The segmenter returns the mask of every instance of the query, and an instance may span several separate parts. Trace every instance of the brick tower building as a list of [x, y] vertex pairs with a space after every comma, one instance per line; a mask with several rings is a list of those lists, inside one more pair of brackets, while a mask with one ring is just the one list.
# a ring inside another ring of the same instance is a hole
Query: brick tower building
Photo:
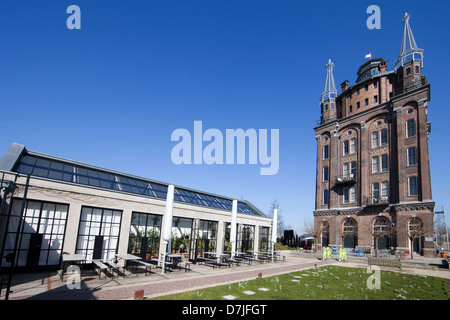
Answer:
[[371, 59], [359, 67], [355, 84], [350, 86], [348, 80], [341, 83], [341, 93], [336, 89], [333, 76], [334, 64], [329, 60], [326, 69], [325, 88], [320, 98], [321, 118], [314, 129], [317, 143], [316, 193], [314, 219], [318, 248], [323, 246], [340, 247], [369, 250], [378, 249], [415, 252], [425, 256], [433, 256], [433, 214], [434, 204], [432, 200], [428, 144], [430, 124], [427, 120], [427, 106], [430, 99], [430, 85], [422, 74], [423, 50], [417, 47], [409, 23], [410, 16], [405, 13], [403, 35], [399, 56], [394, 63], [394, 70], [388, 71], [388, 64], [383, 58]]

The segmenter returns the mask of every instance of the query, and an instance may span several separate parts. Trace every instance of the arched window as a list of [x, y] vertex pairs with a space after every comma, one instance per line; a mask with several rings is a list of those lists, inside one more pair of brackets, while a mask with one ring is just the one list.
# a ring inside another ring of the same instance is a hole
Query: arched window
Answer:
[[357, 245], [358, 234], [357, 223], [355, 219], [351, 218], [347, 218], [344, 222], [342, 228], [342, 232], [343, 244], [345, 248], [355, 248]]
[[[408, 227], [408, 234], [410, 241], [410, 250], [412, 250], [415, 252], [420, 252], [423, 247], [423, 243], [424, 239], [423, 240], [424, 232], [424, 226], [423, 222], [420, 218], [414, 217], [409, 220]], [[412, 244], [412, 249], [411, 247]]]
[[389, 249], [390, 247], [391, 229], [391, 222], [385, 217], [378, 217], [374, 220], [372, 230], [372, 235], [374, 239], [374, 245], [375, 249]]

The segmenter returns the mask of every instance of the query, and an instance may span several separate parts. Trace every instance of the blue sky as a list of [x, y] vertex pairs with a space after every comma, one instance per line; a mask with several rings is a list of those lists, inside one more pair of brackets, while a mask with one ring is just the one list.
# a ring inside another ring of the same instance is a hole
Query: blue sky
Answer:
[[[313, 221], [315, 186], [316, 141], [313, 128], [320, 116], [319, 101], [326, 75], [324, 68], [329, 58], [335, 63], [334, 76], [338, 89], [344, 80], [355, 82], [356, 72], [369, 52], [388, 61], [390, 71], [399, 52], [405, 11], [411, 15], [410, 23], [418, 46], [425, 50], [423, 73], [432, 85], [428, 119], [433, 124], [429, 142], [433, 196], [437, 208], [450, 208], [447, 163], [450, 155], [446, 122], [450, 117], [446, 99], [449, 43], [445, 38], [449, 31], [449, 1], [398, 1], [324, 1], [228, 0], [67, 1], [63, 0], [21, 1], [3, 0], [0, 5], [0, 120], [0, 154], [13, 142], [25, 144], [28, 149], [107, 168], [240, 199], [247, 199], [266, 213], [275, 198], [280, 203], [285, 223], [300, 233], [305, 220]], [[280, 129], [280, 167], [277, 175], [260, 176], [260, 165], [173, 165], [170, 155], [175, 143], [169, 139], [177, 127], [193, 131], [194, 120], [202, 120], [203, 128], [231, 129]], [[81, 30], [68, 30], [66, 8], [74, 3], [81, 8]], [[381, 8], [381, 30], [368, 30], [366, 8], [373, 3]]]

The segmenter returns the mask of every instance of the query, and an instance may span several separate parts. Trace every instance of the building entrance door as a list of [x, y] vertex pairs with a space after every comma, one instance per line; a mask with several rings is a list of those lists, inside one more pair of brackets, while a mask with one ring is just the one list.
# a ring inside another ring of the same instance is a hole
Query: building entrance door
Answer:
[[93, 254], [93, 259], [102, 259], [103, 242], [104, 238], [103, 236], [95, 236]]
[[42, 243], [43, 235], [38, 233], [33, 233], [35, 234], [30, 234], [30, 238], [26, 266], [30, 271], [34, 269], [38, 266], [39, 258], [40, 256]]

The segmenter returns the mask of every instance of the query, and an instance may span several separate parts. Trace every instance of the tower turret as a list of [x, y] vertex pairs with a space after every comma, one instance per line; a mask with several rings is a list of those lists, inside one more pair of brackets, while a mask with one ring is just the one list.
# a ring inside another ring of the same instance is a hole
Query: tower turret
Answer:
[[321, 122], [323, 123], [332, 120], [336, 119], [336, 107], [335, 98], [339, 95], [335, 85], [333, 74], [334, 63], [331, 62], [330, 58], [325, 68], [327, 74], [325, 83], [324, 90], [321, 95], [320, 99], [321, 107], [321, 118], [322, 116]]
[[417, 47], [409, 22], [410, 18], [410, 14], [406, 13], [402, 20], [404, 23], [404, 27], [402, 39], [399, 56], [394, 63], [394, 67], [397, 72], [399, 88], [397, 90], [407, 91], [413, 87], [422, 85], [425, 79], [422, 79], [421, 70], [423, 66], [423, 62], [424, 50]]

